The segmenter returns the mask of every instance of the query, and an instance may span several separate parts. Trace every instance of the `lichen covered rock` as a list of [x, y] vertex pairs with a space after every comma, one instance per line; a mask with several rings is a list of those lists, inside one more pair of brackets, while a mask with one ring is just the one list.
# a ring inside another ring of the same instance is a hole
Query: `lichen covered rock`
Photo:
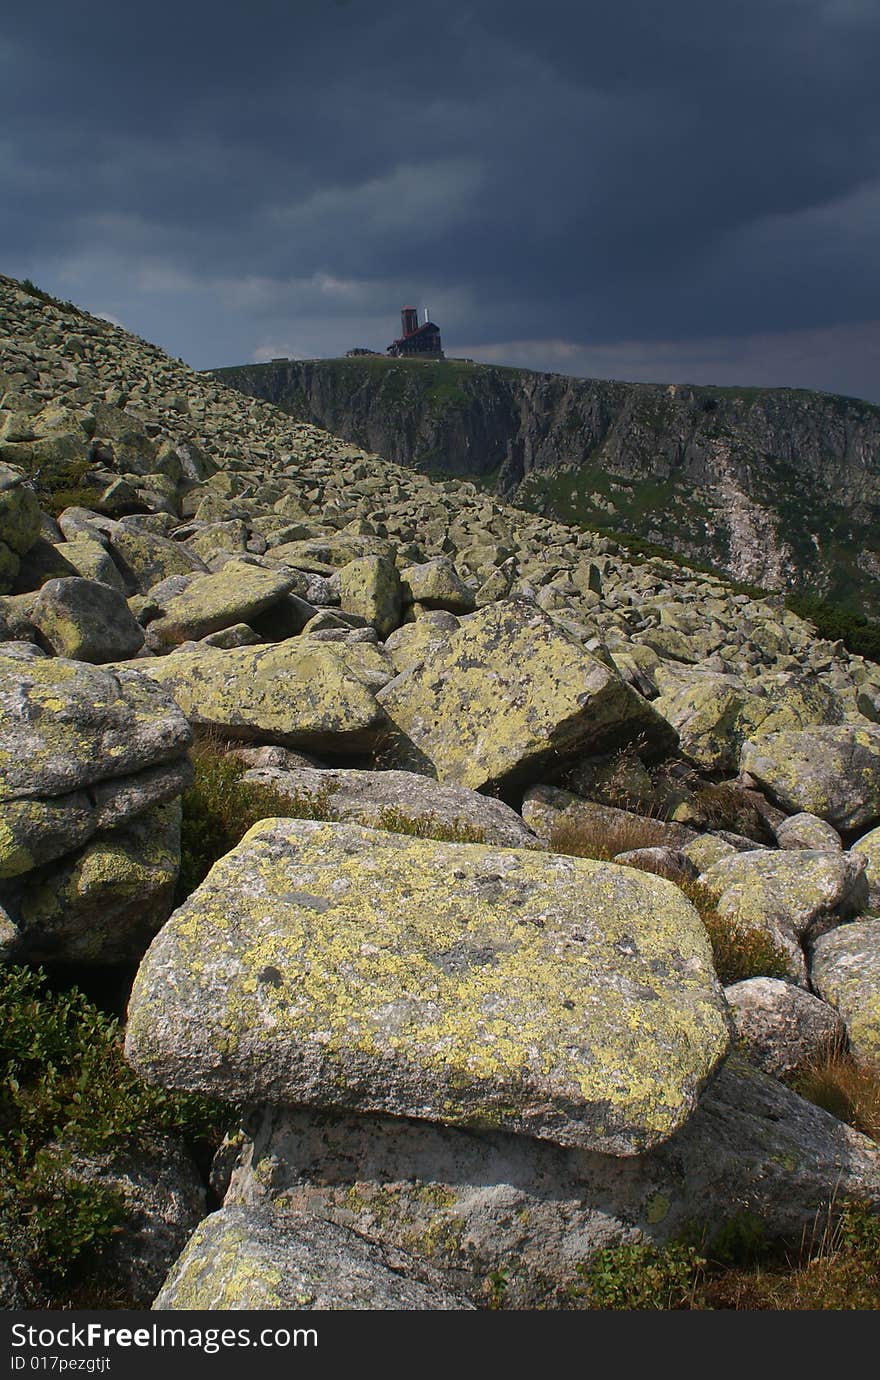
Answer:
[[377, 697], [390, 718], [432, 763], [439, 779], [478, 789], [490, 783], [532, 777], [550, 762], [556, 768], [576, 754], [600, 753], [621, 742], [643, 739], [643, 755], [662, 755], [677, 741], [672, 727], [614, 671], [559, 630], [548, 614], [513, 600], [486, 607], [462, 622], [447, 644], [427, 653], [423, 663], [396, 677]]
[[127, 1056], [146, 1077], [171, 1087], [201, 1088], [247, 1104], [300, 1102], [417, 1117], [474, 1127], [496, 1127], [621, 1155], [637, 1154], [671, 1135], [691, 1114], [701, 1088], [728, 1045], [727, 1018], [704, 930], [694, 910], [671, 883], [626, 868], [529, 852], [413, 839], [346, 826], [293, 820], [266, 820], [254, 827], [174, 915], [148, 951], [133, 989], [127, 1037]]
[[199, 575], [189, 581], [182, 591], [162, 601], [162, 616], [149, 624], [148, 642], [153, 649], [161, 651], [189, 640], [195, 640], [237, 623], [247, 623], [250, 618], [267, 610], [294, 586], [295, 578], [279, 571], [271, 571], [237, 560], [231, 560], [216, 574]]
[[359, 649], [307, 642], [295, 637], [276, 644], [225, 649], [203, 645], [139, 663], [144, 675], [164, 686], [193, 724], [216, 728], [237, 739], [269, 741], [280, 745], [322, 748], [335, 753], [368, 750], [388, 725], [373, 692], [389, 678], [381, 658], [366, 647]]
[[867, 827], [880, 818], [880, 726], [866, 722], [859, 724], [815, 728], [807, 730], [769, 733], [744, 743], [739, 764], [788, 812], [810, 812], [843, 832]]
[[48, 581], [41, 589], [33, 605], [31, 618], [43, 641], [57, 655], [74, 660], [100, 664], [135, 656], [145, 642], [143, 629], [132, 614], [122, 593], [94, 580], [77, 577]]
[[811, 977], [814, 988], [822, 998], [838, 1010], [846, 1025], [851, 1049], [855, 1057], [880, 1064], [880, 919], [868, 919], [851, 923], [819, 938], [813, 947], [811, 959]]
[[178, 795], [192, 776], [184, 755], [193, 738], [189, 723], [166, 692], [131, 670], [116, 672], [61, 658], [21, 657], [4, 652], [0, 658], [0, 877], [14, 877], [83, 845], [91, 835]]
[[472, 1307], [465, 1299], [406, 1275], [416, 1273], [418, 1264], [404, 1252], [366, 1241], [338, 1225], [302, 1214], [229, 1206], [203, 1220], [169, 1274], [152, 1307], [156, 1310], [254, 1310], [314, 1311], [343, 1310], [448, 1311]]
[[298, 767], [294, 769], [269, 765], [254, 767], [244, 775], [243, 782], [264, 785], [294, 801], [306, 801], [328, 819], [425, 837], [467, 842], [480, 842], [505, 847], [536, 848], [540, 845], [520, 816], [503, 802], [456, 785], [443, 785], [427, 777], [408, 772]]

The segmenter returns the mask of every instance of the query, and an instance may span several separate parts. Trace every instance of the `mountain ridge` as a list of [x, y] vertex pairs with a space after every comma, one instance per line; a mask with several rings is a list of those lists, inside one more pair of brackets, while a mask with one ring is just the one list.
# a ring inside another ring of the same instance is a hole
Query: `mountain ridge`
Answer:
[[508, 500], [558, 520], [670, 548], [689, 561], [711, 565], [732, 578], [773, 589], [818, 595], [876, 617], [880, 612], [880, 408], [862, 400], [798, 389], [646, 384], [586, 379], [452, 360], [441, 363], [374, 358], [277, 362], [206, 371], [213, 377], [409, 467], [432, 474], [476, 480]]

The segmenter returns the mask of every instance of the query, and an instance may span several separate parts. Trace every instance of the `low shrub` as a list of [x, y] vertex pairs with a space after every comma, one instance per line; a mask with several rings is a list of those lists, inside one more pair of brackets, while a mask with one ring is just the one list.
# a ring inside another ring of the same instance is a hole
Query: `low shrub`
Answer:
[[602, 1248], [580, 1272], [583, 1281], [573, 1292], [583, 1308], [601, 1310], [668, 1310], [690, 1309], [698, 1306], [706, 1261], [693, 1246], [676, 1243], [660, 1246], [645, 1242]]
[[100, 1248], [117, 1228], [123, 1211], [120, 1196], [103, 1184], [79, 1182], [64, 1171], [70, 1154], [121, 1150], [142, 1132], [179, 1133], [196, 1153], [216, 1145], [232, 1110], [202, 1096], [174, 1094], [145, 1084], [123, 1060], [120, 1026], [77, 990], [50, 992], [44, 972], [12, 966], [0, 969], [0, 1254], [6, 1254], [25, 1276], [35, 1279], [51, 1296], [77, 1286], [100, 1269]]

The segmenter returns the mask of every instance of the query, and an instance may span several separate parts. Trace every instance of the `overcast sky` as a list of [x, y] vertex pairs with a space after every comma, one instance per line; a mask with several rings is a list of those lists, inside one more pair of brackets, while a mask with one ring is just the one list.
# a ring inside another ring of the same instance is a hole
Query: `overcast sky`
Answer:
[[39, 0], [0, 20], [0, 268], [109, 317], [199, 367], [291, 356], [336, 355], [357, 344], [383, 350], [399, 330], [400, 305], [428, 306], [450, 354], [567, 373], [655, 381], [775, 384], [819, 388], [880, 400], [880, 2], [862, 0], [503, 0], [251, 0], [250, 4], [154, 0], [148, 5]]

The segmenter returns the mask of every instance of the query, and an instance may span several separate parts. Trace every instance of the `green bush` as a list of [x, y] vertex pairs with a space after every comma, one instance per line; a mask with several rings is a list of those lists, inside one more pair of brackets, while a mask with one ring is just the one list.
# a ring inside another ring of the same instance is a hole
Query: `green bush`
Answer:
[[694, 1308], [706, 1262], [692, 1246], [676, 1243], [660, 1246], [642, 1242], [601, 1249], [581, 1271], [583, 1283], [574, 1290], [582, 1307], [604, 1310], [672, 1310]]
[[123, 1207], [119, 1195], [103, 1184], [78, 1182], [64, 1171], [70, 1154], [121, 1151], [143, 1132], [179, 1133], [194, 1150], [219, 1141], [220, 1128], [231, 1113], [219, 1103], [196, 1095], [172, 1094], [145, 1084], [123, 1060], [120, 1024], [102, 1012], [78, 990], [50, 992], [44, 973], [14, 966], [0, 969], [0, 1249], [50, 1292], [74, 1286], [99, 1265], [101, 1247], [118, 1225]]
[[832, 641], [841, 640], [849, 652], [880, 663], [880, 623], [870, 620], [864, 615], [846, 607], [830, 604], [808, 595], [791, 594], [786, 597], [786, 607], [799, 616], [813, 623], [821, 636]]

